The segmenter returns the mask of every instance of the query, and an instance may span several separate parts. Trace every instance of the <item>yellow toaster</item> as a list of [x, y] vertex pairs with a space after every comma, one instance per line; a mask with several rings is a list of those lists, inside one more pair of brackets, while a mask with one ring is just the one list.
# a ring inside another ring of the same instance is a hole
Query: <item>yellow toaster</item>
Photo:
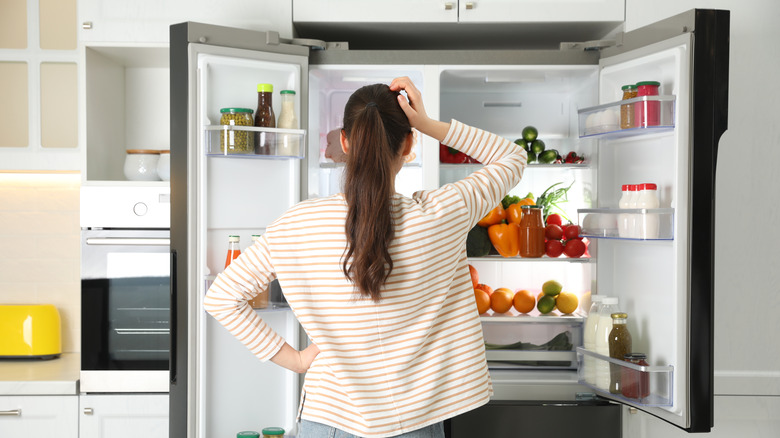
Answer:
[[61, 353], [61, 321], [59, 313], [56, 307], [50, 304], [41, 305], [0, 305], [0, 358], [39, 358], [48, 359], [58, 357]]

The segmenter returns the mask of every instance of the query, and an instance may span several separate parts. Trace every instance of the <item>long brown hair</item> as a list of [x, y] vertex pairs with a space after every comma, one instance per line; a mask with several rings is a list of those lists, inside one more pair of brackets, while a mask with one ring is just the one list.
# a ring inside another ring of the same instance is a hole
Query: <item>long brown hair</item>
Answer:
[[394, 228], [391, 209], [394, 192], [395, 165], [411, 129], [408, 119], [397, 101], [398, 92], [392, 92], [386, 84], [376, 84], [362, 87], [352, 94], [345, 107], [343, 128], [349, 145], [344, 177], [344, 193], [348, 207], [345, 229], [348, 245], [342, 264], [342, 271], [357, 287], [361, 295], [369, 297], [376, 303], [380, 300], [380, 292], [393, 268], [393, 262], [388, 247], [394, 235]]

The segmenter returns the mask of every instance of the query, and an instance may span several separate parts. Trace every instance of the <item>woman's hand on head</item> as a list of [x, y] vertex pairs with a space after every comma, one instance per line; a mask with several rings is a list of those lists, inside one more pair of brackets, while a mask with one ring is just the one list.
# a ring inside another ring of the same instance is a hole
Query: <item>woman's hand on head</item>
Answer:
[[406, 97], [399, 95], [398, 100], [399, 104], [406, 115], [412, 127], [427, 135], [436, 139], [441, 142], [446, 135], [449, 129], [449, 123], [446, 123], [431, 119], [426, 112], [423, 103], [422, 95], [409, 77], [398, 77], [393, 80], [389, 87], [391, 91], [406, 91]]

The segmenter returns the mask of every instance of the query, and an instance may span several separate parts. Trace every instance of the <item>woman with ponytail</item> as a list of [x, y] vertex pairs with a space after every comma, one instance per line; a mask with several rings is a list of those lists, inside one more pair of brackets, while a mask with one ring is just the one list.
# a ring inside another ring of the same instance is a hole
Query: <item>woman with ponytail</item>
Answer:
[[[300, 202], [267, 228], [265, 234], [217, 277], [205, 298], [204, 307], [260, 359], [306, 375], [300, 402], [298, 438], [333, 436], [356, 437], [443, 437], [442, 421], [487, 403], [492, 393], [480, 324], [466, 258], [466, 238], [469, 230], [497, 204], [519, 182], [526, 164], [525, 150], [510, 141], [462, 123], [433, 120], [426, 114], [420, 93], [408, 78], [397, 78], [389, 85], [379, 84], [362, 87], [346, 103], [340, 141], [346, 160], [342, 194]], [[411, 199], [395, 192], [395, 179], [414, 143], [413, 128], [486, 164], [463, 180], [432, 190], [419, 191]], [[277, 278], [289, 305], [312, 343], [298, 352], [268, 326], [247, 303]]]

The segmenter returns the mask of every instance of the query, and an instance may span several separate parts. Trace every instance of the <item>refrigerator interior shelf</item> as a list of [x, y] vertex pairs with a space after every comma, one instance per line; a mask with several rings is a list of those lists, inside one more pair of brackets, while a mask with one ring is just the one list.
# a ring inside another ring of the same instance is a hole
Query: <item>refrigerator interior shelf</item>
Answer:
[[[299, 129], [266, 128], [250, 126], [224, 125], [213, 125], [204, 127], [204, 143], [206, 147], [206, 154], [210, 156], [229, 156], [268, 159], [300, 159], [305, 157], [306, 131]], [[260, 153], [255, 150], [254, 143], [256, 136], [265, 136], [269, 144], [267, 153]]]
[[[319, 162], [319, 167], [323, 169], [329, 169], [340, 168], [344, 167], [346, 163], [342, 162]], [[421, 163], [417, 162], [404, 163], [402, 167], [422, 167]]]
[[[581, 225], [582, 230], [580, 235], [584, 237], [607, 239], [638, 240], [674, 240], [673, 223], [674, 208], [645, 209], [641, 208], [627, 209], [605, 209], [578, 209], [578, 221]], [[629, 228], [633, 227], [633, 233]]]
[[577, 360], [575, 351], [534, 351], [512, 350], [487, 350], [486, 355], [489, 370], [502, 369], [529, 369], [538, 370], [543, 369], [547, 370], [552, 369], [576, 369]]
[[[672, 131], [674, 127], [675, 96], [641, 96], [635, 98], [584, 108], [578, 110], [579, 132], [579, 137], [583, 138], [597, 136], [601, 138], [616, 138]], [[621, 129], [621, 117], [629, 117], [632, 127]]]
[[507, 312], [499, 314], [489, 310], [479, 316], [483, 322], [494, 323], [529, 324], [583, 324], [587, 315], [577, 312], [570, 314], [562, 314], [556, 310], [546, 314], [542, 314], [535, 309], [527, 314], [520, 314], [514, 308]]
[[562, 256], [556, 258], [545, 255], [537, 258], [511, 257], [504, 257], [498, 254], [491, 254], [481, 257], [469, 257], [468, 259], [472, 261], [500, 261], [523, 262], [546, 262], [569, 263], [589, 263], [593, 260], [589, 257], [569, 258], [562, 255]]
[[[561, 163], [557, 164], [553, 163], [548, 164], [536, 163], [529, 163], [526, 168], [553, 169], [586, 169], [592, 166], [588, 163], [580, 163], [576, 164], [572, 163]], [[465, 164], [439, 163], [439, 167], [442, 169], [468, 169], [473, 172], [482, 168], [483, 164]]]
[[[666, 366], [643, 366], [605, 356], [578, 346], [576, 350], [578, 365], [578, 378], [579, 382], [595, 390], [597, 394], [607, 396], [629, 404], [638, 406], [657, 407], [673, 405], [673, 393], [674, 367], [670, 365]], [[608, 389], [598, 384], [599, 376], [604, 376], [603, 372], [609, 374], [609, 378], [619, 379], [622, 390], [619, 394], [610, 393]]]

